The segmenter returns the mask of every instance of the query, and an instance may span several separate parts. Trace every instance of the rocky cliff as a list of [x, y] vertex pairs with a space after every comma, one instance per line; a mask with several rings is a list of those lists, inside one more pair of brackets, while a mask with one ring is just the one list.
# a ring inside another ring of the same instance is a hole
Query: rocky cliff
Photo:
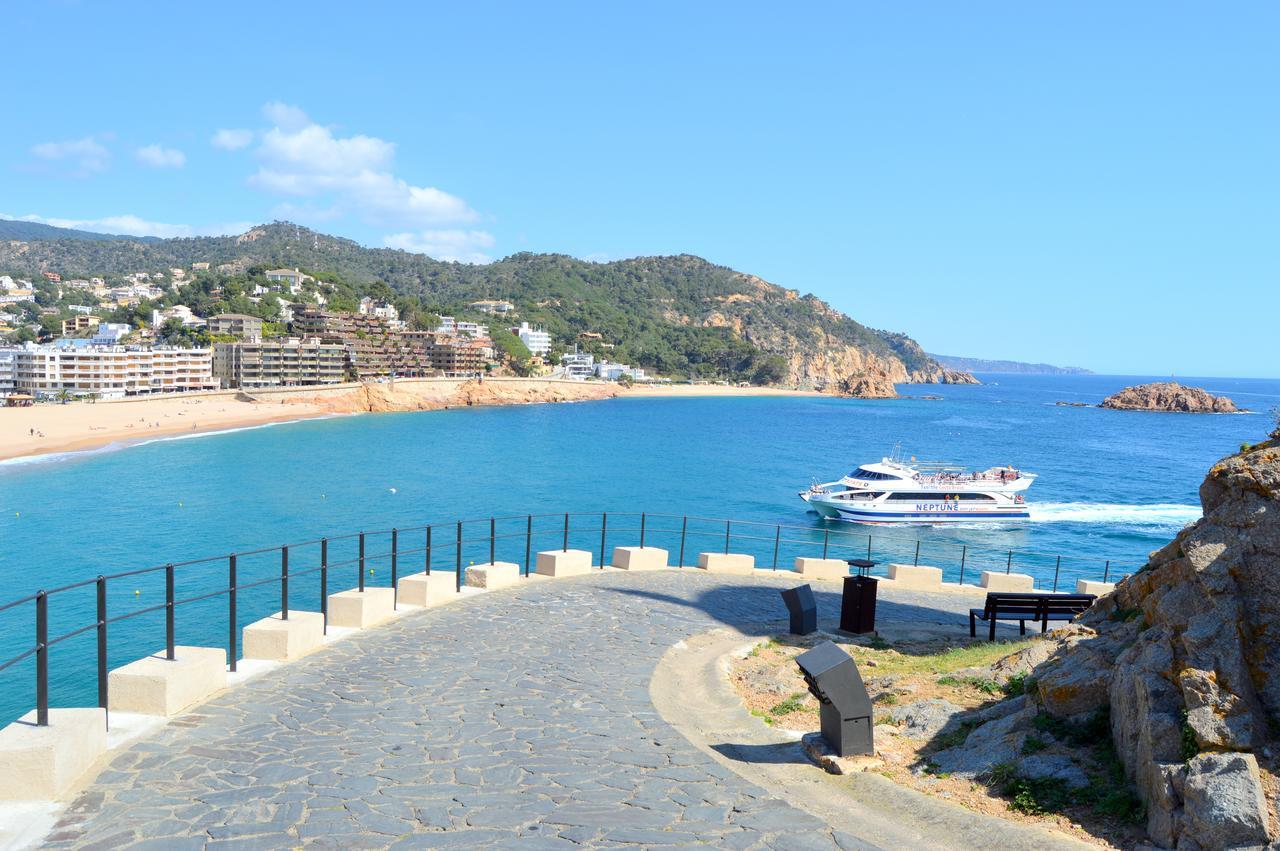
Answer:
[[1148, 837], [1159, 847], [1191, 851], [1264, 847], [1276, 834], [1276, 738], [1280, 712], [1280, 432], [1278, 428], [1270, 440], [1215, 464], [1200, 490], [1204, 516], [1151, 556], [1144, 567], [1095, 604], [1076, 624], [1058, 632], [1056, 647], [1038, 647], [1042, 659], [1034, 670], [1035, 693], [1018, 701], [999, 721], [979, 726], [956, 753], [945, 752], [939, 763], [992, 760], [990, 742], [1026, 732], [1040, 712], [1066, 720], [1107, 716], [1115, 750], [1146, 809]]
[[398, 380], [393, 387], [390, 383], [367, 383], [355, 388], [292, 394], [281, 402], [313, 406], [320, 410], [333, 413], [370, 413], [439, 410], [453, 407], [490, 406], [605, 399], [617, 396], [621, 390], [617, 385], [600, 382], [581, 382], [489, 379], [485, 380]]
[[1175, 382], [1156, 382], [1126, 388], [1108, 397], [1101, 403], [1099, 407], [1121, 410], [1137, 410], [1194, 413], [1234, 413], [1238, 411], [1232, 400], [1225, 396], [1215, 396], [1200, 388], [1188, 387]]

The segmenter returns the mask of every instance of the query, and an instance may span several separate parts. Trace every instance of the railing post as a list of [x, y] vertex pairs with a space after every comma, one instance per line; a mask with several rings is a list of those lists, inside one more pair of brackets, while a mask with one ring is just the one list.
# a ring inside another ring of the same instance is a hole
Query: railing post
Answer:
[[229, 577], [228, 581], [229, 603], [229, 667], [231, 672], [236, 672], [237, 668], [237, 571], [237, 557], [232, 553], [229, 557]]
[[424, 562], [425, 562], [424, 569], [425, 574], [429, 576], [431, 572], [432, 544], [432, 528], [429, 524], [426, 529], [426, 536]]
[[289, 615], [289, 547], [286, 545], [281, 547], [281, 619], [287, 622]]
[[564, 516], [563, 539], [563, 543], [562, 550], [567, 551], [568, 547], [570, 518], [568, 513], [566, 512]]
[[48, 689], [48, 629], [47, 596], [46, 591], [42, 590], [36, 594], [36, 655], [35, 659], [36, 681], [37, 725], [47, 727], [49, 722]]
[[527, 515], [526, 538], [526, 544], [524, 562], [524, 572], [526, 577], [529, 575], [531, 554], [532, 520], [532, 515]]
[[107, 611], [106, 580], [104, 576], [99, 575], [96, 580], [97, 628], [97, 665], [98, 705], [106, 711], [108, 706]]
[[1104, 568], [1104, 583], [1109, 580], [1109, 565], [1110, 563], [1108, 559]]
[[320, 602], [322, 617], [322, 634], [327, 634], [327, 597], [328, 543], [327, 538], [321, 538], [321, 545], [320, 586]]
[[731, 521], [726, 519], [725, 532], [725, 540], [724, 553], [728, 554], [730, 549], [731, 525]]
[[867, 544], [867, 560], [870, 561], [872, 556], [872, 536], [873, 535], [869, 534]]
[[914, 556], [913, 565], [918, 566], [919, 562], [919, 555], [921, 543], [918, 538], [915, 544], [915, 554]]
[[393, 592], [393, 610], [398, 609], [398, 602], [396, 593], [398, 582], [398, 529], [393, 527], [391, 534], [391, 585]]
[[824, 529], [823, 559], [826, 560], [828, 555], [829, 547], [829, 541], [830, 529]]
[[462, 585], [462, 522], [458, 520], [456, 530], [456, 562], [455, 585], [455, 591], [460, 593]]
[[1013, 556], [1012, 549], [1008, 553], [1008, 558], [1007, 562], [1006, 573], [1008, 574], [1011, 570], [1012, 554]]
[[773, 552], [773, 557], [772, 568], [775, 572], [777, 569], [780, 543], [781, 527], [779, 523], [776, 529], [775, 540], [775, 544]]
[[496, 552], [495, 548], [496, 536], [496, 522], [494, 517], [490, 517], [489, 552], [490, 557], [489, 562], [491, 564], [495, 563], [496, 559]]
[[646, 520], [646, 514], [642, 512], [641, 516], [640, 535], [640, 547], [642, 550], [645, 546]]
[[365, 589], [365, 564], [366, 560], [365, 539], [365, 532], [359, 532], [358, 565], [358, 592], [363, 593]]
[[965, 568], [967, 553], [967, 545], [962, 545], [962, 557], [960, 567], [960, 575], [959, 584], [963, 585]]
[[602, 513], [601, 539], [600, 548], [600, 569], [604, 570], [607, 530], [607, 513]]
[[166, 634], [166, 659], [172, 661], [176, 659], [175, 652], [174, 590], [174, 568], [172, 564], [167, 564], [165, 568], [166, 601], [165, 608]]
[[1052, 590], [1056, 593], [1059, 579], [1059, 574], [1061, 563], [1061, 556], [1059, 555], [1056, 560], [1054, 581]]
[[683, 568], [687, 530], [687, 516], [683, 516], [680, 544], [680, 549], [678, 563], [678, 567]]

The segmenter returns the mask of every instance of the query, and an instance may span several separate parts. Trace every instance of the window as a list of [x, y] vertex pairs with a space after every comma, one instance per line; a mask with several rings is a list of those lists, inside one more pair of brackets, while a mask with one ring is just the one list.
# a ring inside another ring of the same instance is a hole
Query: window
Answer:
[[902, 501], [934, 502], [943, 501], [983, 501], [990, 502], [995, 498], [986, 494], [974, 493], [935, 493], [913, 492], [894, 493], [891, 499]]

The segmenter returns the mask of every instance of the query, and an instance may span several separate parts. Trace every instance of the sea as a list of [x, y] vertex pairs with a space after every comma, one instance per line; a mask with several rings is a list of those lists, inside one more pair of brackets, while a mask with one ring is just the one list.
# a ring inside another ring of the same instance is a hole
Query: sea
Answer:
[[[900, 386], [901, 400], [859, 400], [818, 397], [627, 398], [604, 401], [340, 417], [161, 439], [85, 452], [0, 463], [0, 605], [46, 590], [50, 703], [55, 706], [95, 705], [97, 698], [97, 576], [104, 576], [108, 667], [116, 667], [166, 646], [166, 564], [173, 564], [175, 643], [230, 646], [230, 554], [236, 554], [236, 629], [281, 610], [282, 546], [288, 545], [289, 605], [296, 609], [319, 609], [322, 572], [328, 591], [390, 583], [393, 528], [399, 576], [425, 569], [429, 526], [431, 569], [450, 572], [495, 558], [523, 565], [536, 551], [568, 545], [598, 553], [644, 540], [692, 564], [703, 551], [751, 552], [758, 567], [788, 569], [797, 555], [868, 557], [878, 563], [913, 562], [941, 567], [947, 580], [977, 583], [983, 569], [1031, 573], [1040, 589], [1073, 590], [1076, 578], [1116, 579], [1141, 568], [1148, 555], [1200, 515], [1198, 488], [1213, 462], [1267, 435], [1280, 399], [1280, 380], [1183, 378], [1258, 413], [1231, 415], [1186, 415], [1061, 406], [1057, 402], [1098, 403], [1108, 394], [1151, 377], [992, 375], [979, 386]], [[818, 520], [797, 493], [896, 450], [905, 456], [982, 468], [1010, 464], [1039, 475], [1028, 495], [1032, 520], [1003, 526], [871, 527]], [[0, 720], [7, 723], [35, 703], [36, 600], [26, 600], [0, 614]]]

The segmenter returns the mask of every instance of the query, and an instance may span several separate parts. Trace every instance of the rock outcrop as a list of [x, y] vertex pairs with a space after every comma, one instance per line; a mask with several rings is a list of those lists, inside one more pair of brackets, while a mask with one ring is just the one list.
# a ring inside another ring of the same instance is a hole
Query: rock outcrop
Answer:
[[[1149, 839], [1160, 847], [1189, 851], [1266, 846], [1275, 805], [1268, 806], [1257, 755], [1269, 761], [1280, 713], [1280, 428], [1266, 441], [1214, 465], [1200, 490], [1204, 516], [1151, 556], [1146, 566], [1098, 601], [1079, 621], [1061, 632], [1056, 652], [1033, 669], [1039, 711], [1076, 720], [1106, 711], [1116, 752], [1147, 811]], [[1015, 743], [1018, 727], [1005, 720], [978, 727], [969, 737], [965, 753], [939, 754], [939, 766], [973, 771], [971, 742], [985, 743], [988, 750]]]
[[863, 373], [849, 376], [837, 382], [833, 390], [838, 395], [855, 398], [897, 398], [898, 394], [892, 380], [882, 374], [868, 373]]
[[601, 382], [539, 381], [535, 380], [505, 381], [501, 379], [473, 380], [433, 380], [409, 379], [388, 383], [364, 383], [358, 387], [335, 390], [316, 389], [315, 393], [296, 393], [280, 400], [287, 403], [312, 405], [322, 410], [334, 413], [400, 412], [436, 410], [454, 407], [489, 406], [591, 400], [613, 398], [621, 392], [618, 386]]
[[1107, 397], [1099, 407], [1120, 410], [1135, 410], [1192, 413], [1235, 413], [1239, 410], [1230, 398], [1223, 396], [1215, 396], [1200, 388], [1188, 387], [1175, 382], [1155, 382], [1126, 388]]

